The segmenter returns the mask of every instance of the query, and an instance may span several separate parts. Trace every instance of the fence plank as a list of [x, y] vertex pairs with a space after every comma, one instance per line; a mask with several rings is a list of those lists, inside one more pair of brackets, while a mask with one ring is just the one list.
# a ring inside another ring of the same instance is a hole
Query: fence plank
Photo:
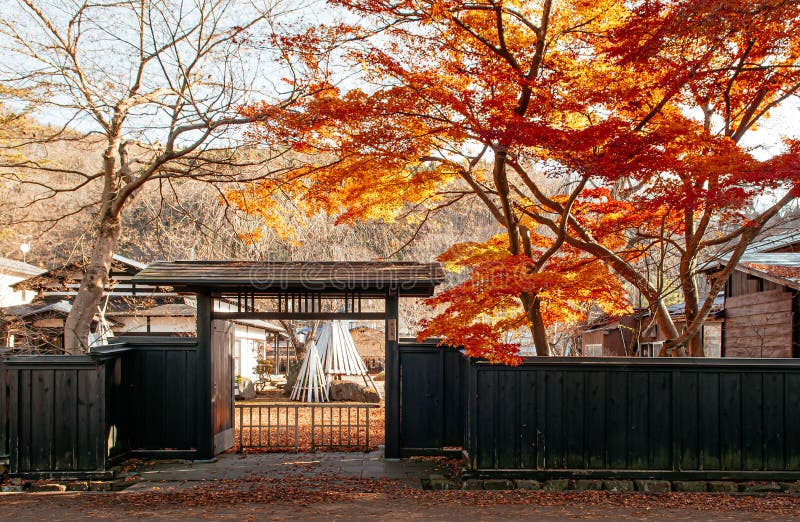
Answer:
[[[680, 451], [679, 469], [701, 469], [701, 451], [700, 412], [698, 395], [699, 389], [699, 374], [694, 371], [681, 371], [680, 375], [677, 392], [672, 399], [678, 407], [679, 415], [674, 419], [679, 427], [678, 432], [678, 444]], [[686, 400], [674, 400], [678, 396], [683, 396]]]
[[786, 449], [787, 441], [784, 436], [784, 417], [786, 403], [784, 393], [784, 374], [775, 372], [768, 372], [763, 374], [763, 410], [762, 414], [763, 428], [764, 469], [772, 470], [779, 469], [786, 469]]
[[[545, 380], [546, 384], [545, 391], [547, 406], [544, 414], [546, 421], [545, 433], [546, 443], [545, 448], [546, 454], [545, 459], [547, 468], [553, 469], [566, 468], [566, 462], [564, 456], [565, 447], [564, 442], [565, 426], [563, 406], [563, 372], [553, 371], [546, 374]], [[481, 422], [478, 418], [471, 422]], [[478, 393], [481, 394], [480, 387]]]
[[759, 470], [764, 469], [764, 450], [763, 446], [764, 436], [764, 421], [762, 413], [765, 408], [764, 402], [763, 373], [750, 373], [741, 375], [740, 397], [741, 409], [741, 416], [742, 470]]
[[671, 382], [671, 374], [666, 372], [652, 372], [649, 376], [649, 438], [649, 469], [669, 469], [672, 464], [672, 414], [671, 393], [672, 389]]
[[585, 465], [589, 468], [595, 468], [600, 469], [606, 467], [607, 448], [607, 438], [606, 419], [607, 415], [606, 380], [607, 374], [603, 372], [589, 371], [586, 375], [586, 404], [585, 445], [587, 457]]
[[55, 410], [56, 420], [55, 418], [54, 463], [53, 469], [60, 471], [66, 471], [76, 469], [76, 437], [79, 427], [77, 413], [78, 400], [77, 391], [77, 370], [71, 369], [55, 373], [55, 387], [54, 392], [57, 406]]
[[720, 451], [720, 442], [719, 417], [720, 407], [719, 384], [719, 374], [704, 371], [698, 375], [699, 381], [699, 399], [702, 410], [699, 417], [700, 423], [700, 469], [707, 470], [721, 470]]
[[17, 465], [19, 470], [27, 471], [32, 469], [31, 455], [32, 447], [31, 442], [32, 420], [31, 395], [31, 371], [27, 369], [22, 369], [18, 374], [19, 393], [18, 398], [19, 403], [22, 407], [19, 410], [19, 420], [16, 444], [15, 444], [18, 454]]
[[52, 459], [54, 436], [53, 430], [54, 422], [53, 386], [54, 372], [50, 368], [41, 370], [31, 370], [31, 402], [37, 406], [31, 413], [30, 422], [31, 429], [30, 434], [31, 456], [30, 463], [31, 469], [52, 469], [53, 465]]
[[628, 449], [628, 467], [634, 469], [644, 469], [648, 468], [650, 437], [649, 429], [650, 425], [649, 412], [651, 400], [648, 373], [638, 371], [629, 373], [629, 384], [628, 393], [629, 409], [628, 426], [629, 430]]
[[477, 387], [480, 391], [477, 397], [477, 408], [482, 421], [476, 426], [478, 443], [477, 450], [477, 461], [480, 468], [497, 468], [498, 464], [497, 452], [498, 448], [496, 431], [497, 413], [495, 409], [497, 402], [496, 396], [497, 382], [497, 371], [487, 371], [478, 373]]
[[508, 401], [499, 400], [495, 401], [495, 437], [497, 449], [496, 454], [496, 466], [501, 469], [513, 468], [518, 465], [520, 454], [520, 423], [519, 410], [522, 397], [520, 392], [518, 372], [499, 372], [495, 372], [496, 378], [497, 394], [502, 397], [511, 397]]
[[538, 435], [537, 424], [538, 417], [537, 372], [518, 373], [519, 383], [518, 423], [520, 431], [519, 436], [519, 459], [522, 466], [529, 468], [537, 468]]
[[585, 417], [584, 411], [586, 404], [584, 381], [586, 374], [582, 371], [568, 371], [564, 374], [564, 389], [565, 395], [564, 399], [565, 413], [564, 421], [565, 437], [565, 451], [566, 459], [564, 465], [568, 468], [582, 468], [586, 466], [584, 440], [586, 433], [584, 421]]
[[742, 451], [741, 440], [742, 436], [741, 401], [741, 376], [733, 373], [722, 373], [719, 377], [720, 411], [720, 418], [724, 421], [725, 429], [720, 429], [720, 445], [721, 467], [725, 470], [742, 470]]
[[800, 398], [800, 373], [792, 373], [785, 376], [785, 403], [788, 410], [784, 415], [785, 423], [785, 442], [787, 450], [786, 470], [800, 470], [800, 452], [798, 448], [797, 442], [800, 438]]
[[[95, 372], [80, 369], [78, 373], [78, 393], [79, 397], [78, 406], [78, 422], [80, 426], [95, 426], [99, 420], [99, 406], [98, 402], [99, 388]], [[80, 429], [77, 447], [77, 469], [82, 470], [96, 469], [100, 458], [98, 454], [97, 439], [98, 433], [91, 429]]]
[[625, 469], [628, 465], [627, 451], [629, 435], [628, 427], [628, 411], [630, 407], [628, 388], [628, 376], [626, 372], [618, 371], [609, 371], [607, 379], [607, 409], [608, 419], [606, 425], [609, 431], [606, 438], [607, 464], [611, 469]]

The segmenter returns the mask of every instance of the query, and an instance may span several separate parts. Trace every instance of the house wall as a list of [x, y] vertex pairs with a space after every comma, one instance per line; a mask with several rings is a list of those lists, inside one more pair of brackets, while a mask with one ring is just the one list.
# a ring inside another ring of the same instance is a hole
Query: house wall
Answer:
[[193, 334], [196, 329], [196, 322], [194, 317], [150, 317], [150, 326], [148, 331], [148, 317], [140, 316], [114, 316], [113, 321], [122, 323], [122, 326], [116, 326], [112, 329], [115, 335], [132, 334], [159, 333], [173, 334], [182, 333]]
[[[582, 347], [584, 356], [628, 356], [632, 355], [633, 330], [636, 325], [636, 320], [632, 317], [624, 317], [618, 321], [612, 322], [600, 329], [589, 332], [582, 333]], [[592, 346], [601, 345], [601, 353], [597, 353], [593, 351]]]
[[600, 345], [600, 351], [602, 354], [602, 347], [604, 339], [604, 330], [595, 330], [588, 332], [584, 332], [581, 337], [582, 343], [582, 352], [584, 356], [590, 356], [595, 355], [596, 347]]
[[271, 334], [268, 341], [268, 335], [266, 331], [258, 328], [239, 325], [236, 325], [234, 347], [234, 375], [238, 375], [242, 377], [248, 378], [254, 381], [258, 380], [258, 375], [254, 372], [259, 358], [266, 356], [267, 351], [271, 352], [272, 343]]
[[703, 327], [704, 347], [704, 353], [707, 358], [717, 358], [722, 357], [722, 345], [723, 321], [709, 321], [707, 320]]
[[724, 357], [793, 357], [793, 304], [794, 292], [784, 288], [770, 290], [750, 293], [726, 298], [726, 313]]
[[637, 326], [637, 320], [632, 316], [625, 316], [615, 325], [610, 325], [614, 329], [606, 332], [604, 337], [603, 356], [632, 356], [634, 347], [634, 333]]
[[6, 307], [30, 303], [35, 296], [35, 292], [31, 291], [14, 291], [10, 286], [27, 278], [28, 276], [23, 277], [16, 275], [4, 273], [0, 273], [0, 307]]
[[[705, 356], [708, 358], [717, 358], [722, 356], [722, 343], [723, 319], [719, 319], [710, 315], [706, 320], [703, 326], [703, 339]], [[665, 342], [666, 337], [661, 329], [657, 325], [653, 325], [640, 336], [640, 342], [644, 343]], [[675, 320], [676, 327], [679, 332], [684, 330], [685, 326], [685, 320]]]
[[783, 288], [782, 286], [776, 283], [759, 278], [740, 271], [735, 271], [730, 277], [726, 285], [726, 297], [736, 297], [761, 292], [776, 290]]

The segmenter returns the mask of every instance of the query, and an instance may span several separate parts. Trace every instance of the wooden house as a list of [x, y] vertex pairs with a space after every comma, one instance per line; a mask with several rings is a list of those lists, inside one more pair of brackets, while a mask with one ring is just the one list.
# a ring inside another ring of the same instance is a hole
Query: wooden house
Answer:
[[[724, 357], [766, 357], [787, 358], [800, 356], [800, 253], [792, 251], [797, 242], [781, 247], [789, 250], [745, 254], [726, 283], [725, 292], [725, 322], [722, 351]], [[719, 268], [727, 263], [723, 260], [716, 263]]]
[[635, 335], [639, 321], [638, 317], [633, 314], [616, 318], [604, 318], [593, 323], [581, 332], [581, 339], [582, 355], [588, 357], [617, 356], [632, 356], [635, 352]]
[[[648, 311], [642, 310], [636, 313], [620, 317], [600, 319], [582, 330], [580, 334], [581, 339], [582, 355], [589, 357], [614, 356], [634, 356], [653, 357], [658, 356], [666, 339], [658, 325], [654, 324]], [[721, 293], [715, 301], [711, 312], [704, 322], [702, 333], [706, 357], [720, 357], [722, 346], [723, 316], [724, 297]], [[685, 327], [685, 307], [684, 302], [667, 307], [678, 331]]]

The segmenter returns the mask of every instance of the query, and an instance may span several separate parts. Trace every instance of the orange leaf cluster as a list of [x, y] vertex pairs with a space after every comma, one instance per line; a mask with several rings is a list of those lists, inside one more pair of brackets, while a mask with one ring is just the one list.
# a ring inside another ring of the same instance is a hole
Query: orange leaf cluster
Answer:
[[[468, 279], [427, 300], [428, 305], [445, 308], [435, 318], [422, 322], [423, 329], [419, 338], [442, 337], [450, 344], [463, 347], [469, 356], [485, 358], [494, 363], [518, 364], [519, 341], [514, 341], [509, 333], [527, 327], [528, 319], [519, 299], [521, 293], [536, 294], [542, 302], [542, 317], [547, 327], [560, 323], [575, 323], [586, 318], [586, 303], [593, 303], [609, 314], [622, 314], [630, 311], [626, 292], [617, 278], [612, 275], [604, 264], [569, 249], [550, 259], [543, 269], [537, 270], [531, 256], [509, 254], [506, 235], [497, 235], [482, 243], [464, 243], [455, 245], [438, 258], [451, 270], [467, 271]], [[553, 240], [534, 234], [531, 239], [540, 255], [551, 245]]]

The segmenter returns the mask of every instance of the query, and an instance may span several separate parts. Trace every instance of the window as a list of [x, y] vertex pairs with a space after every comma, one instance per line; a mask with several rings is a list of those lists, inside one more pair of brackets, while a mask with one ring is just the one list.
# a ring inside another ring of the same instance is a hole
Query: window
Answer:
[[663, 345], [663, 342], [655, 342], [651, 343], [641, 343], [639, 350], [639, 356], [644, 357], [658, 357]]
[[236, 340], [234, 346], [234, 376], [241, 376], [241, 366], [242, 362], [241, 358], [242, 346], [242, 340]]
[[586, 344], [584, 351], [584, 356], [589, 357], [601, 357], [603, 354], [603, 348], [602, 344]]

